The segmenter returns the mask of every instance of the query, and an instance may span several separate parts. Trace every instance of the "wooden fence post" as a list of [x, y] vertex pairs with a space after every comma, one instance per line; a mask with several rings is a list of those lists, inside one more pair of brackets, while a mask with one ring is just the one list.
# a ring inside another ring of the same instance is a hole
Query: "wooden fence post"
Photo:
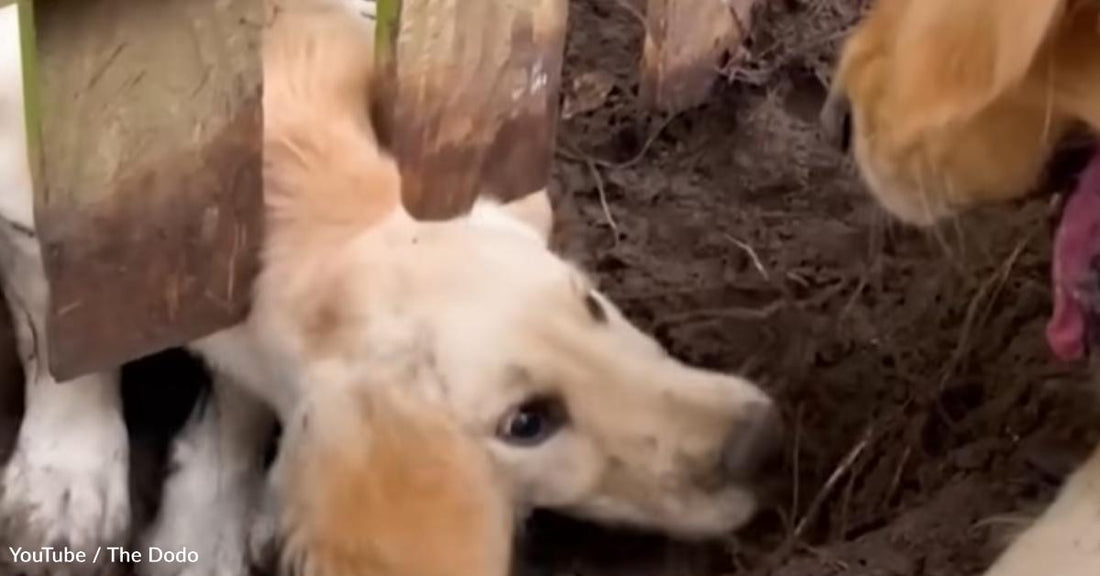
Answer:
[[468, 209], [480, 193], [511, 200], [547, 187], [554, 145], [568, 0], [380, 0], [378, 6], [378, 56], [388, 73], [390, 90], [382, 103], [384, 141], [393, 149], [402, 169], [406, 205], [414, 216], [424, 219], [450, 218]]
[[720, 75], [722, 62], [734, 57], [748, 33], [754, 0], [648, 0], [646, 16], [646, 34], [642, 67], [641, 96], [646, 105], [659, 110], [675, 113], [702, 103], [708, 97], [712, 86]]
[[36, 97], [29, 100], [37, 230], [52, 294], [48, 329], [50, 369], [59, 380], [107, 367], [205, 335], [236, 322], [245, 316], [261, 238], [262, 208], [261, 155], [262, 118], [261, 109], [263, 0], [43, 0], [33, 4], [33, 50], [27, 50]]

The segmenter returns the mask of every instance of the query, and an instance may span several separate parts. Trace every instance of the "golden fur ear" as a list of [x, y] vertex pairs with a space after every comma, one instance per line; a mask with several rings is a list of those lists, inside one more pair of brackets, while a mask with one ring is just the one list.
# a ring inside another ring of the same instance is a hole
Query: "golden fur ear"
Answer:
[[389, 385], [370, 387], [342, 387], [311, 391], [302, 411], [285, 432], [275, 480], [279, 490], [284, 557], [290, 572], [303, 576], [506, 576], [509, 569], [512, 539], [511, 498], [482, 445], [461, 430], [440, 407]]
[[919, 111], [918, 126], [935, 127], [974, 115], [1007, 91], [1018, 87], [1037, 63], [1051, 35], [1067, 10], [1067, 0], [913, 0], [897, 15], [892, 66], [901, 73], [895, 75], [896, 93], [907, 95], [908, 101], [901, 109]]

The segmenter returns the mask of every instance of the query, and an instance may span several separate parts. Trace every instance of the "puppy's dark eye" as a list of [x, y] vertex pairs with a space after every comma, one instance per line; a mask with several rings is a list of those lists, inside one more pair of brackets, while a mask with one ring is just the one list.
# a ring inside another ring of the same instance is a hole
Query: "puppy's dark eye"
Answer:
[[497, 431], [498, 438], [511, 445], [522, 447], [533, 447], [541, 444], [559, 432], [568, 423], [568, 415], [565, 407], [560, 399], [552, 397], [538, 397], [524, 402], [510, 410], [500, 421]]
[[604, 324], [608, 323], [608, 317], [605, 309], [597, 297], [590, 292], [585, 295], [584, 302], [587, 310], [589, 314], [597, 323]]

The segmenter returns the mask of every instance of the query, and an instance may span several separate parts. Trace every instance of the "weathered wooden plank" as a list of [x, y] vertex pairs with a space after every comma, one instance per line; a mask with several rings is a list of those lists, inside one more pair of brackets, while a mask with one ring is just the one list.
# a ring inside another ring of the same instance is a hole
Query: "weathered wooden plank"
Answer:
[[246, 313], [251, 281], [256, 271], [262, 219], [261, 146], [261, 64], [262, 0], [48, 0], [35, 3], [34, 28], [37, 52], [38, 108], [34, 113], [41, 138], [34, 161], [37, 226], [52, 294], [48, 331], [50, 369], [60, 380], [109, 366], [202, 336], [238, 321]]
[[405, 202], [412, 215], [424, 219], [444, 219], [466, 211], [480, 192], [509, 200], [546, 188], [552, 160], [568, 7], [566, 0], [380, 0], [379, 7], [378, 55], [389, 75], [390, 94], [385, 95], [382, 107], [384, 141], [394, 152], [402, 168]]
[[646, 13], [647, 33], [645, 38], [640, 95], [644, 103], [651, 108], [673, 113], [699, 105], [707, 98], [724, 62], [734, 56], [748, 33], [754, 0], [648, 0]]

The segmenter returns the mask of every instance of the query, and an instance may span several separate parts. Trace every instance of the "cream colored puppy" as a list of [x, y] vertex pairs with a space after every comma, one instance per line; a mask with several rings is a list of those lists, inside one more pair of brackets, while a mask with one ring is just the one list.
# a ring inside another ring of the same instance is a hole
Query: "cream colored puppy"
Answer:
[[[146, 542], [159, 547], [200, 551], [201, 565], [142, 567], [151, 572], [205, 576], [241, 573], [251, 509], [260, 490], [259, 457], [270, 422], [265, 406], [286, 424], [317, 394], [330, 400], [310, 405], [310, 421], [334, 426], [316, 444], [303, 421], [285, 446], [276, 477], [286, 507], [279, 528], [292, 545], [292, 555], [316, 566], [347, 566], [368, 561], [353, 548], [367, 542], [399, 542], [406, 529], [388, 512], [367, 520], [374, 489], [418, 482], [415, 472], [378, 438], [368, 425], [333, 425], [371, 389], [398, 387], [406, 400], [393, 422], [432, 421], [431, 411], [441, 410], [455, 425], [430, 442], [415, 424], [379, 423], [396, 445], [422, 451], [461, 486], [470, 473], [447, 465], [479, 450], [495, 465], [493, 475], [515, 511], [547, 506], [600, 521], [655, 529], [683, 537], [717, 537], [746, 523], [758, 507], [753, 482], [760, 461], [777, 447], [779, 422], [772, 399], [744, 378], [690, 367], [671, 357], [657, 342], [631, 325], [585, 274], [547, 248], [552, 213], [544, 193], [504, 206], [483, 200], [468, 215], [443, 223], [416, 222], [402, 207], [398, 166], [376, 143], [367, 111], [372, 78], [372, 31], [355, 6], [321, 0], [287, 1], [274, 10], [264, 45], [266, 233], [262, 273], [257, 282], [251, 314], [246, 323], [195, 343], [218, 375], [214, 404], [187, 429], [176, 450], [178, 471], [168, 485], [159, 523]], [[497, 557], [495, 541], [476, 530], [456, 534], [440, 528], [425, 550], [467, 537], [488, 547], [483, 557]], [[347, 551], [329, 537], [329, 524], [352, 527]], [[410, 506], [407, 521], [424, 526], [429, 508]], [[455, 527], [480, 525], [483, 514], [456, 517]]]

